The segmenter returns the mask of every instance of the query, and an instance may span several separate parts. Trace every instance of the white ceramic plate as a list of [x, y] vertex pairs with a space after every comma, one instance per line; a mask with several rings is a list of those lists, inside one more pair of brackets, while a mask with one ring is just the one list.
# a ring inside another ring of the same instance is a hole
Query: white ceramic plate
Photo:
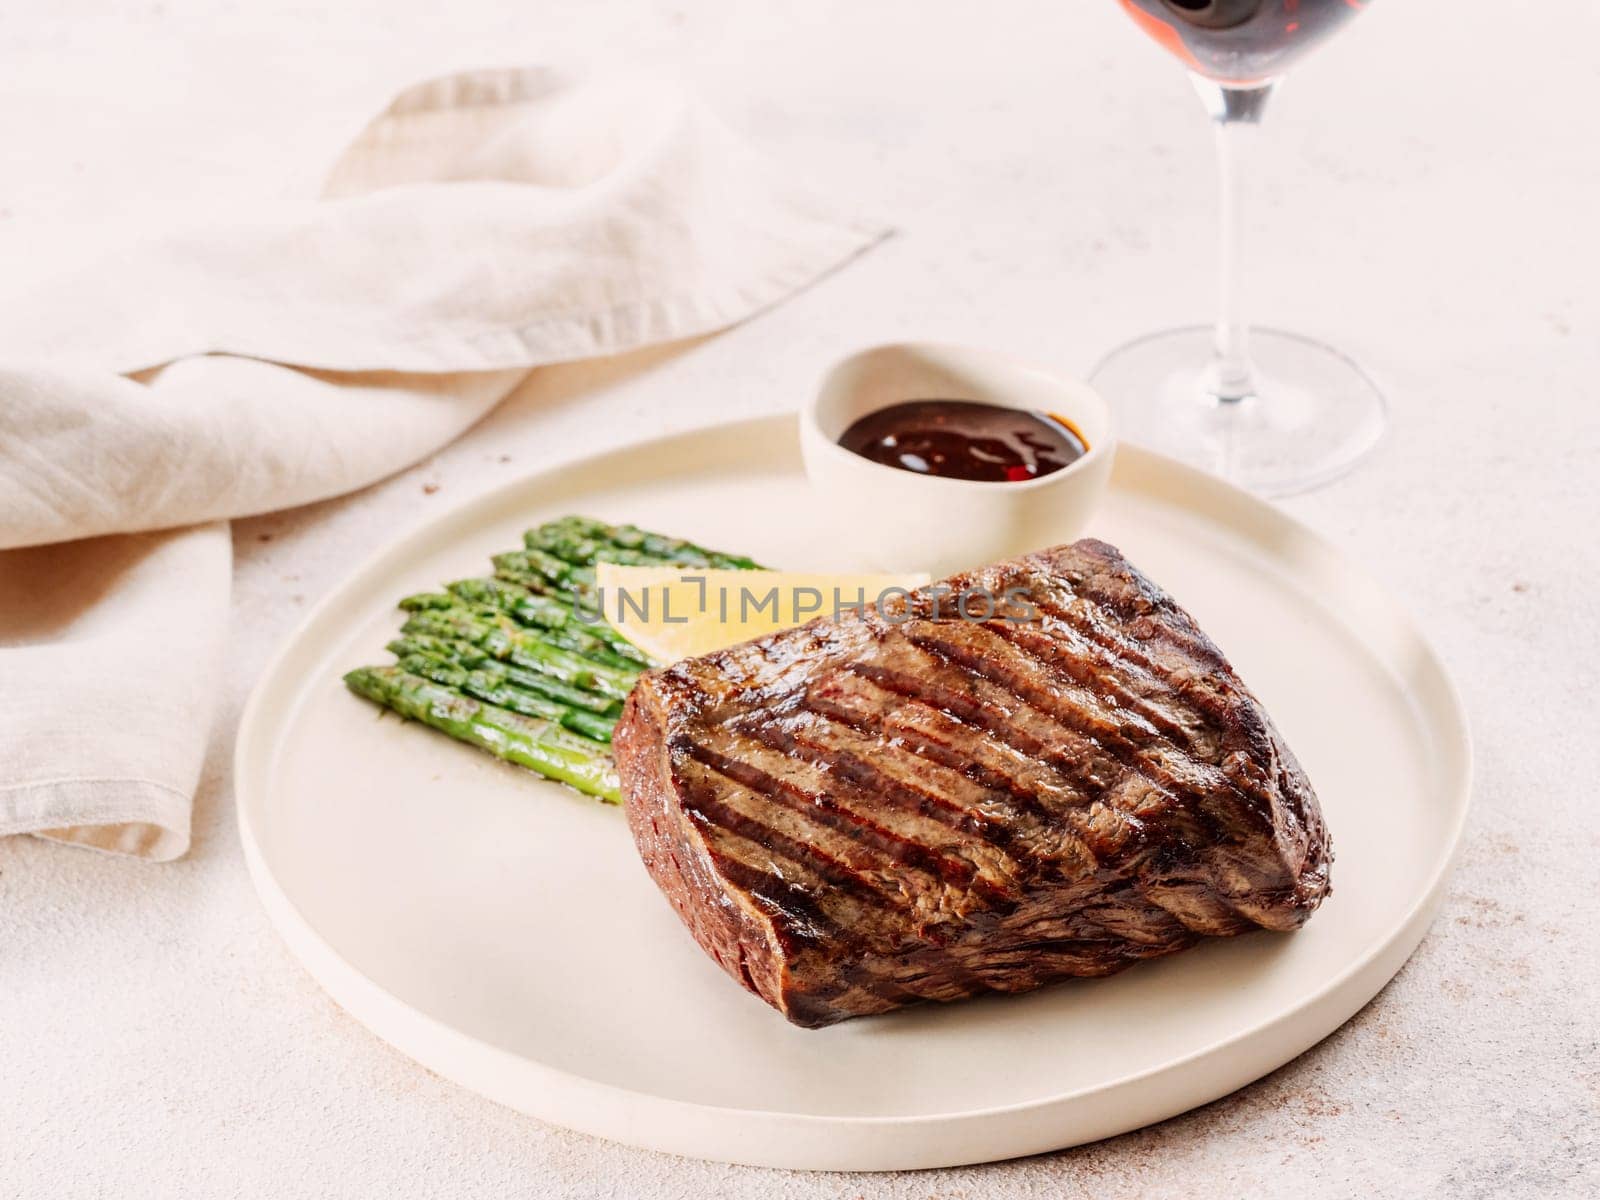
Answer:
[[1104, 980], [1065, 983], [1025, 996], [925, 1008], [808, 1032], [794, 1028], [732, 982], [694, 944], [638, 863], [621, 813], [376, 710], [344, 691], [342, 671], [384, 659], [401, 595], [484, 570], [489, 553], [517, 545], [523, 527], [569, 511], [634, 522], [797, 568], [833, 567], [826, 535], [810, 527], [792, 419], [774, 417], [653, 442], [513, 482], [429, 522], [372, 558], [310, 615], [266, 672], [244, 715], [235, 759], [241, 835], [259, 893], [290, 946], [336, 1001], [377, 1034], [436, 1072], [519, 1110], [574, 1129], [677, 1154], [778, 1166], [843, 1169], [922, 1168], [1023, 1155], [1113, 1135], [1208, 1102], [1279, 1066], [1334, 1030], [1383, 986], [1418, 943], [1437, 904], [1468, 805], [1469, 745], [1461, 709], [1445, 672], [1406, 614], [1356, 566], [1287, 516], [1215, 480], [1130, 446], [1122, 449], [1107, 504], [1091, 531], [1115, 543], [1195, 614], [1267, 706], [1318, 788], [1335, 844], [1334, 895], [1300, 934], [1223, 940]]

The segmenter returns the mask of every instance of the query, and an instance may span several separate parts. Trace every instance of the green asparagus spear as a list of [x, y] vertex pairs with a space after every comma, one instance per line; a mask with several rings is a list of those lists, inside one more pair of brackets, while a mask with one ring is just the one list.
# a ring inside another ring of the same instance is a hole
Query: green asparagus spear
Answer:
[[484, 673], [499, 682], [534, 692], [572, 708], [577, 708], [613, 720], [621, 713], [621, 701], [561, 682], [551, 675], [503, 662], [468, 642], [419, 634], [414, 634], [393, 640], [387, 648], [399, 658], [418, 653]]
[[[508, 613], [524, 626], [546, 631], [545, 638], [554, 644], [590, 656], [614, 666], [631, 669], [653, 665], [645, 654], [595, 615], [586, 621], [580, 618], [571, 604], [555, 595], [537, 593], [522, 585], [495, 578], [458, 580], [447, 585], [448, 591], [460, 600], [472, 604], [492, 606]], [[420, 607], [449, 607], [433, 603], [433, 596], [427, 596], [428, 604]]]
[[497, 554], [492, 560], [497, 577], [505, 581], [521, 584], [532, 589], [563, 597], [575, 606], [594, 609], [597, 604], [594, 567], [571, 564], [538, 548]]
[[688, 541], [650, 532], [631, 525], [613, 526], [587, 517], [569, 516], [528, 531], [524, 535], [525, 545], [560, 554], [553, 546], [568, 545], [577, 553], [584, 541], [594, 547], [603, 542], [621, 551], [631, 551], [644, 557], [640, 559], [605, 558], [601, 561], [640, 562], [748, 570], [761, 568], [755, 561], [747, 557], [708, 549]]
[[[408, 597], [401, 602], [401, 608], [410, 612], [436, 613], [462, 611], [478, 616], [507, 614], [547, 644], [579, 655], [595, 663], [626, 671], [636, 672], [651, 665], [643, 654], [634, 649], [630, 655], [620, 654], [588, 627], [576, 620], [564, 625], [540, 625], [520, 618], [517, 614], [491, 602], [495, 598], [486, 592], [483, 596], [492, 603], [475, 603], [463, 596], [447, 596], [451, 603], [442, 605], [437, 594], [429, 593]], [[476, 592], [476, 588], [463, 589], [468, 596]]]
[[458, 607], [414, 612], [402, 627], [402, 632], [465, 640], [496, 658], [554, 676], [558, 680], [613, 699], [625, 699], [641, 672], [602, 664], [543, 641], [536, 632], [522, 628], [504, 614], [492, 609], [474, 610]]
[[409, 673], [421, 676], [433, 682], [528, 716], [558, 721], [567, 707], [535, 693], [512, 687], [448, 659], [417, 653], [398, 655], [398, 666]]
[[410, 595], [405, 597], [399, 602], [398, 607], [405, 611], [419, 611], [452, 607], [456, 601], [450, 594], [429, 592]]
[[353, 670], [343, 678], [351, 690], [410, 719], [416, 720], [514, 763], [570, 785], [580, 791], [616, 803], [620, 800], [619, 783], [604, 745], [553, 724], [471, 699], [396, 667], [376, 667]]
[[450, 660], [423, 654], [414, 653], [400, 656], [397, 663], [402, 669], [486, 702], [526, 716], [552, 720], [566, 728], [598, 741], [610, 744], [616, 719], [566, 705], [506, 681], [503, 675], [492, 672], [470, 669]]
[[712, 564], [705, 555], [686, 551], [667, 556], [652, 554], [642, 549], [591, 538], [554, 523], [525, 531], [524, 540], [526, 548], [550, 554], [576, 566], [592, 565], [599, 562], [610, 562], [624, 565], [700, 567], [709, 568]]

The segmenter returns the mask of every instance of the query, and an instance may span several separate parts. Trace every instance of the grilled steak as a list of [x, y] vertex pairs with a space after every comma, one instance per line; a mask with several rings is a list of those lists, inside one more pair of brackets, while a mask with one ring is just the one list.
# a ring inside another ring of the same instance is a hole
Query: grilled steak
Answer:
[[[930, 589], [649, 672], [633, 690], [614, 740], [630, 826], [645, 864], [698, 942], [728, 973], [798, 1025], [817, 1026], [919, 1002], [1027, 990], [1068, 976], [1103, 976], [1212, 936], [1298, 928], [1327, 894], [1331, 852], [1315, 794], [1287, 745], [1223, 656], [1186, 613], [1109, 545], [1088, 539], [945, 580], [952, 593], [973, 593], [965, 617]], [[988, 620], [982, 598], [1009, 596]]]

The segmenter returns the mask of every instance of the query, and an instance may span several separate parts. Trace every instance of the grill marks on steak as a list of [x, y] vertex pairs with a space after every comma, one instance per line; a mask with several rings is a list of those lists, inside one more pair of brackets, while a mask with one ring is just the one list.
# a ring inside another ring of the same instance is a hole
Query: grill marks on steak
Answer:
[[1068, 975], [1104, 975], [1211, 935], [1298, 927], [1326, 894], [1329, 851], [1314, 795], [1293, 757], [1226, 661], [1188, 616], [1106, 544], [1086, 540], [946, 581], [953, 590], [1025, 588], [1037, 618], [1025, 623], [939, 619], [925, 591], [885, 615], [873, 610], [814, 623], [645, 675], [629, 700], [615, 743], [632, 828], [644, 861], [698, 941], [737, 979], [799, 1024], [817, 1025], [923, 1000], [951, 1000], [985, 991], [1022, 991]]

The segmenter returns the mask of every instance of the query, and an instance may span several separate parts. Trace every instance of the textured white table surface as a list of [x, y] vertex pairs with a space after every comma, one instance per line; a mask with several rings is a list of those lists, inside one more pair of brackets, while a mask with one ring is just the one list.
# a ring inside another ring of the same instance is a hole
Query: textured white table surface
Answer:
[[1600, 1186], [1596, 891], [1600, 886], [1600, 650], [1594, 589], [1600, 581], [1600, 223], [1600, 9], [1590, 0], [1520, 6], [1385, 0], [1291, 79], [1266, 129], [1253, 231], [1255, 311], [1339, 343], [1379, 377], [1395, 405], [1390, 435], [1374, 459], [1340, 483], [1287, 505], [1373, 566], [1425, 621], [1460, 680], [1477, 736], [1478, 782], [1468, 843], [1436, 927], [1394, 983], [1334, 1037], [1263, 1081], [1188, 1116], [1092, 1147], [1002, 1165], [893, 1177], [787, 1174], [681, 1161], [568, 1134], [497, 1107], [419, 1069], [337, 1010], [284, 950], [253, 897], [236, 839], [228, 761], [240, 706], [270, 653], [304, 612], [374, 545], [454, 499], [593, 448], [719, 419], [794, 407], [828, 358], [866, 341], [919, 336], [988, 344], [1082, 372], [1105, 347], [1146, 329], [1205, 316], [1211, 289], [1212, 179], [1206, 126], [1180, 71], [1135, 33], [1109, 0], [816, 3], [427, 0], [55, 0], [0, 12], [0, 271], [36, 269], [56, 244], [304, 198], [337, 147], [401, 84], [460, 67], [541, 61], [680, 63], [734, 123], [831, 191], [855, 196], [896, 223], [900, 236], [783, 308], [731, 334], [608, 364], [542, 371], [502, 410], [434, 460], [353, 498], [239, 523], [232, 663], [186, 860], [156, 867], [17, 838], [0, 843], [0, 1196], [799, 1197], [1594, 1195]]

